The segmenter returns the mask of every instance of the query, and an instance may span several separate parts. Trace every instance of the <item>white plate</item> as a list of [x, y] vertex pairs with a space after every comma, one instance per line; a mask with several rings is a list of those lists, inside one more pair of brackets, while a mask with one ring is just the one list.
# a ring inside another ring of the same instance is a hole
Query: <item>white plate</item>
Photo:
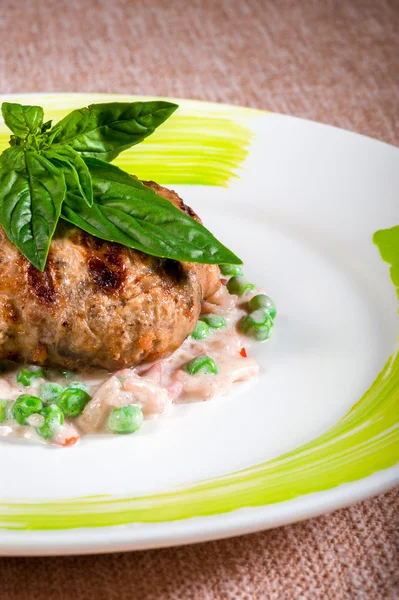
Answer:
[[[399, 481], [399, 360], [394, 350], [398, 329], [397, 298], [388, 268], [372, 239], [375, 232], [399, 224], [399, 149], [362, 136], [304, 120], [241, 108], [178, 100], [181, 108], [153, 137], [125, 154], [119, 164], [138, 175], [172, 186], [200, 214], [206, 225], [244, 260], [246, 276], [269, 291], [278, 308], [274, 337], [253, 352], [262, 364], [262, 376], [254, 383], [235, 387], [231, 394], [209, 402], [180, 406], [165, 416], [149, 422], [134, 436], [85, 438], [76, 448], [61, 449], [0, 441], [1, 484], [0, 500], [0, 554], [50, 554], [96, 552], [154, 547], [213, 539], [280, 525], [340, 507], [395, 486]], [[72, 107], [127, 97], [82, 95], [34, 95], [12, 100], [43, 105], [46, 116], [57, 118]], [[385, 258], [399, 256], [399, 228], [376, 236]], [[0, 125], [0, 143], [6, 144], [5, 127]]]

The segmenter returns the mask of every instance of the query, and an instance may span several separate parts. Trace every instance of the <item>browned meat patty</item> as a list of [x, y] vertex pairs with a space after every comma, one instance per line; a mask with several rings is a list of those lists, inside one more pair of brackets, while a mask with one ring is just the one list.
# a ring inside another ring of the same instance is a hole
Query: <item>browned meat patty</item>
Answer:
[[[70, 369], [88, 366], [102, 367], [111, 370], [161, 358], [173, 352], [193, 330], [201, 310], [202, 301], [216, 292], [220, 285], [218, 267], [156, 258], [115, 243], [100, 240], [74, 227], [60, 224], [52, 241], [46, 269], [42, 274], [26, 260], [10, 242], [0, 226], [0, 359], [8, 359]], [[176, 193], [151, 182], [143, 182], [182, 210], [199, 220], [193, 211], [185, 205]]]

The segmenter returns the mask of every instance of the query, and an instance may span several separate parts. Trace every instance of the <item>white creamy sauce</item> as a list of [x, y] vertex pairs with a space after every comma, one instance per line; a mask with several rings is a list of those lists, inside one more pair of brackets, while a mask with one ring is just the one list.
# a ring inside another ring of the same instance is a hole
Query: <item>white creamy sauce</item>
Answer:
[[[124, 369], [112, 374], [105, 371], [75, 372], [73, 380], [88, 384], [91, 398], [81, 416], [72, 420], [66, 419], [50, 442], [57, 445], [68, 446], [75, 444], [82, 434], [105, 432], [107, 417], [113, 408], [134, 404], [141, 408], [145, 418], [155, 417], [169, 410], [177, 403], [209, 400], [226, 392], [235, 382], [244, 381], [257, 376], [260, 368], [254, 359], [246, 356], [246, 350], [253, 342], [239, 331], [238, 323], [247, 313], [247, 303], [255, 295], [263, 292], [259, 290], [238, 297], [229, 293], [223, 284], [219, 291], [203, 305], [202, 315], [212, 313], [222, 315], [228, 325], [220, 329], [211, 329], [210, 335], [201, 341], [190, 337], [169, 357], [150, 364], [142, 364], [134, 368]], [[17, 369], [6, 372], [0, 379], [0, 399], [14, 400], [22, 394], [39, 395], [39, 388], [44, 379], [37, 379], [28, 388], [15, 382]], [[34, 429], [43, 425], [43, 416], [35, 414], [29, 417], [29, 426], [21, 426], [11, 419], [0, 425], [0, 437], [21, 437], [47, 443]], [[220, 369], [217, 375], [200, 373], [192, 376], [183, 369], [189, 361], [200, 355], [206, 355], [212, 358]], [[49, 380], [66, 386], [70, 383], [54, 370], [48, 370]]]

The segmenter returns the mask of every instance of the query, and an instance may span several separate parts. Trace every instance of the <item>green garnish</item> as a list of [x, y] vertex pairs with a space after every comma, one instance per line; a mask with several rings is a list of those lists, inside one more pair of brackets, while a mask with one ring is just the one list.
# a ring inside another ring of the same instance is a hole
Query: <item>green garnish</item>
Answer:
[[140, 408], [134, 404], [112, 409], [107, 420], [107, 426], [111, 432], [121, 434], [126, 434], [133, 433], [141, 427], [143, 422], [143, 414]]
[[23, 394], [16, 399], [12, 408], [12, 415], [17, 422], [22, 425], [27, 425], [26, 419], [33, 414], [40, 413], [44, 407], [42, 400], [40, 398], [27, 394]]
[[235, 294], [240, 296], [248, 292], [254, 291], [256, 288], [256, 286], [248, 281], [242, 276], [233, 276], [227, 283], [227, 288], [230, 294]]
[[207, 324], [210, 328], [214, 329], [218, 329], [226, 327], [227, 324], [225, 319], [221, 316], [216, 314], [208, 314], [206, 315], [202, 315], [200, 318], [201, 321]]
[[144, 140], [177, 109], [177, 105], [162, 101], [95, 104], [73, 111], [53, 127], [51, 121], [43, 123], [44, 113], [41, 107], [4, 102], [1, 107], [5, 123], [11, 130], [10, 147], [0, 155], [0, 223], [9, 239], [34, 266], [42, 272], [45, 268], [51, 240], [60, 218], [101, 239], [119, 243], [154, 256], [182, 261], [210, 264], [241, 264], [240, 259], [224, 246], [202, 225], [124, 171], [108, 163], [117, 157], [119, 153]]
[[7, 419], [8, 415], [8, 409], [11, 403], [11, 401], [10, 400], [0, 399], [0, 424], [4, 423]]
[[191, 335], [191, 337], [195, 339], [195, 340], [199, 340], [207, 338], [210, 334], [211, 333], [210, 328], [208, 324], [200, 320], [199, 319], [196, 325], [196, 326]]
[[257, 341], [264, 341], [270, 338], [273, 327], [273, 320], [267, 311], [263, 309], [258, 309], [243, 318], [241, 322], [241, 328], [243, 332], [250, 337], [254, 338]]
[[254, 310], [262, 309], [266, 310], [273, 320], [276, 316], [277, 312], [276, 307], [272, 299], [268, 296], [264, 294], [258, 294], [249, 301], [248, 305], [251, 311], [256, 311]]
[[86, 384], [82, 382], [76, 381], [74, 381], [68, 384], [68, 386], [69, 389], [77, 389], [85, 391], [87, 393], [89, 393], [90, 389], [89, 385]]
[[234, 264], [221, 264], [220, 267], [221, 274], [225, 276], [243, 276], [244, 274], [242, 266]]
[[80, 415], [83, 411], [87, 404], [91, 400], [89, 395], [86, 391], [79, 389], [75, 389], [71, 388], [64, 391], [62, 395], [56, 400], [56, 404], [61, 408], [66, 417], [74, 418]]
[[54, 402], [61, 396], [65, 389], [64, 387], [56, 383], [50, 382], [45, 382], [40, 385], [39, 391], [39, 395], [43, 402], [47, 404]]
[[32, 367], [28, 369], [23, 367], [18, 372], [16, 378], [17, 382], [25, 386], [26, 387], [30, 386], [33, 381], [40, 378], [45, 378], [46, 374], [44, 369], [40, 367]]
[[216, 375], [220, 372], [215, 361], [210, 357], [206, 355], [202, 355], [196, 357], [189, 362], [184, 367], [187, 373], [191, 375], [195, 375], [200, 373]]
[[51, 404], [45, 407], [40, 413], [44, 418], [44, 424], [40, 427], [36, 428], [37, 433], [42, 437], [47, 440], [51, 439], [64, 422], [64, 415], [62, 410], [55, 404]]

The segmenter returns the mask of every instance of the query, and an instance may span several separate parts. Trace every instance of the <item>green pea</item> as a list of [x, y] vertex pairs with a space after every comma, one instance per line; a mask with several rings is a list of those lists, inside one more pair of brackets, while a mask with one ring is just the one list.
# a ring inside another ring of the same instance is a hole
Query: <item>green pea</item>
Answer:
[[228, 281], [227, 286], [228, 291], [232, 294], [236, 294], [236, 295], [240, 296], [248, 292], [253, 291], [257, 288], [255, 285], [249, 282], [243, 277], [237, 276], [238, 277], [233, 277]]
[[140, 408], [134, 404], [112, 409], [107, 420], [107, 426], [113, 433], [124, 434], [134, 433], [136, 431], [143, 425], [143, 414]]
[[16, 378], [18, 383], [22, 384], [26, 387], [30, 386], [33, 381], [37, 379], [46, 377], [46, 373], [44, 369], [40, 367], [32, 367], [28, 369], [23, 367], [19, 371]]
[[11, 401], [10, 400], [0, 399], [0, 424], [4, 423], [7, 420], [8, 416], [8, 410], [11, 403]]
[[68, 384], [68, 386], [69, 389], [77, 389], [85, 391], [87, 393], [89, 393], [90, 389], [90, 387], [86, 384], [82, 382], [75, 381]]
[[61, 396], [65, 389], [63, 386], [56, 383], [50, 382], [45, 382], [40, 385], [39, 392], [40, 397], [46, 404], [50, 404], [56, 400]]
[[17, 422], [22, 425], [27, 424], [26, 419], [33, 414], [40, 413], [44, 406], [41, 399], [32, 395], [26, 394], [21, 394], [16, 400], [12, 408], [12, 415]]
[[251, 311], [256, 311], [254, 310], [262, 309], [266, 310], [273, 320], [275, 318], [277, 313], [275, 304], [272, 299], [268, 296], [264, 294], [258, 294], [251, 299], [248, 304]]
[[221, 316], [216, 314], [208, 314], [206, 315], [202, 315], [199, 320], [205, 323], [211, 328], [219, 329], [220, 328], [226, 327], [227, 324], [225, 319]]
[[79, 389], [74, 389], [66, 389], [60, 397], [56, 400], [56, 404], [61, 408], [66, 417], [74, 418], [80, 415], [83, 411], [87, 404], [90, 400], [90, 395], [83, 390]]
[[271, 335], [273, 327], [273, 320], [265, 309], [259, 309], [242, 318], [241, 324], [241, 328], [244, 333], [250, 337], [254, 338], [257, 341], [263, 341], [269, 339]]
[[238, 265], [226, 264], [221, 264], [220, 267], [221, 274], [227, 276], [243, 276], [244, 274], [242, 266]]
[[42, 437], [47, 440], [53, 438], [58, 429], [61, 427], [64, 422], [64, 415], [62, 410], [55, 404], [50, 404], [43, 409], [40, 413], [44, 418], [44, 424], [40, 427], [36, 428], [37, 433]]
[[191, 335], [195, 340], [198, 340], [207, 338], [210, 334], [210, 329], [209, 325], [201, 320], [198, 320], [196, 326]]
[[217, 375], [219, 372], [218, 366], [212, 358], [206, 355], [202, 355], [194, 358], [188, 363], [184, 367], [187, 373], [191, 375], [195, 375], [199, 373]]

